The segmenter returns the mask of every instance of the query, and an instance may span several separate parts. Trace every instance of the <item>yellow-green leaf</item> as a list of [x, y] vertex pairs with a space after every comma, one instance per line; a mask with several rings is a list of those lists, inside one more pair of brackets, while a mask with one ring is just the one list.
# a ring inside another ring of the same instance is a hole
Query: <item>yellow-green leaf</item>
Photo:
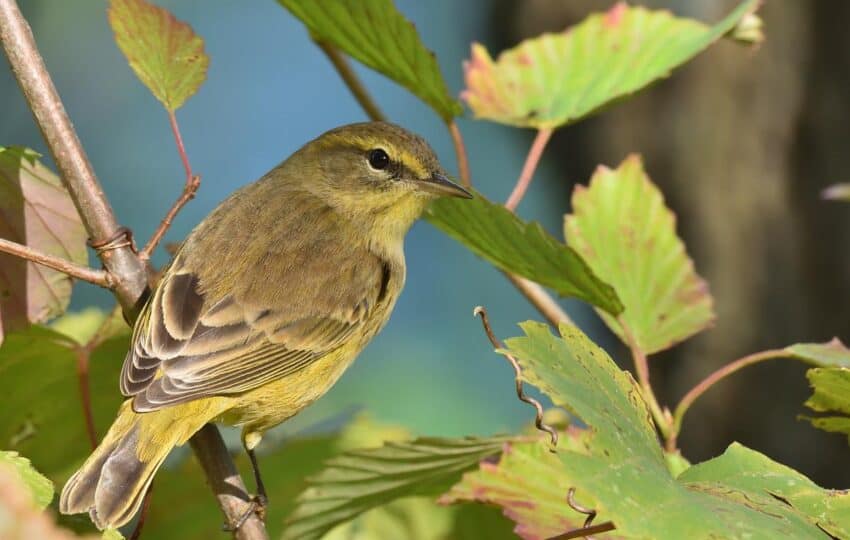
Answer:
[[525, 222], [504, 207], [488, 200], [478, 192], [473, 200], [445, 198], [434, 202], [426, 213], [426, 220], [501, 270], [514, 273], [553, 289], [561, 295], [579, 298], [615, 315], [622, 311], [623, 307], [612, 287], [599, 278], [575, 250], [552, 237], [536, 222]]
[[602, 166], [595, 172], [588, 187], [576, 186], [572, 199], [573, 214], [565, 217], [565, 234], [568, 244], [581, 254], [599, 279], [611, 284], [625, 307], [619, 320], [600, 312], [606, 323], [627, 343], [628, 337], [619, 321], [623, 321], [637, 346], [647, 354], [665, 349], [708, 327], [714, 321], [713, 302], [706, 283], [696, 273], [683, 243], [676, 235], [674, 214], [665, 206], [663, 196], [644, 171], [640, 158], [634, 155], [627, 158], [615, 171]]
[[29, 460], [21, 456], [17, 452], [7, 451], [0, 451], [0, 467], [10, 467], [30, 492], [31, 498], [33, 502], [38, 508], [42, 509], [49, 505], [53, 498], [54, 494], [54, 488], [52, 482], [47, 478], [41, 474], [34, 468]]
[[401, 14], [390, 0], [277, 0], [306, 25], [314, 39], [324, 41], [338, 48], [367, 66], [383, 74], [406, 88], [430, 106], [446, 121], [462, 113], [462, 106], [449, 94], [434, 54], [424, 46], [413, 24]]
[[477, 117], [522, 127], [553, 128], [573, 122], [595, 111], [614, 100], [633, 93], [670, 74], [671, 70], [686, 62], [730, 31], [758, 6], [758, 0], [746, 0], [716, 26], [711, 27], [697, 21], [676, 17], [667, 11], [654, 11], [619, 3], [606, 13], [592, 15], [581, 23], [561, 33], [544, 35], [524, 41], [517, 46], [503, 52], [495, 62], [481, 44], [473, 44], [471, 57], [465, 66], [466, 89], [461, 95]]
[[127, 58], [130, 66], [139, 78], [169, 112], [178, 109], [194, 94], [205, 80], [210, 57], [204, 52], [204, 42], [188, 24], [178, 20], [167, 10], [143, 0], [110, 0], [108, 16], [118, 46]]

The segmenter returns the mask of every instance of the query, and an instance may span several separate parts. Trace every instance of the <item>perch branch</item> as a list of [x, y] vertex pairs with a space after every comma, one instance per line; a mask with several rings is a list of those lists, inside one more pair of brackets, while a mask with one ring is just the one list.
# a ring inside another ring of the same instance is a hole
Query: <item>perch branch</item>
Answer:
[[[62, 181], [69, 193], [94, 244], [101, 245], [105, 239], [115, 239], [122, 231], [102, 190], [37, 49], [32, 33], [15, 0], [0, 0], [0, 41], [13, 71], [58, 167]], [[98, 254], [107, 271], [114, 279], [113, 291], [129, 320], [135, 319], [147, 287], [147, 264], [133, 251], [131, 242], [116, 243], [108, 249], [99, 249]], [[247, 500], [248, 496], [229, 454], [215, 427], [208, 426], [192, 439], [192, 445], [204, 467], [211, 485], [219, 487], [227, 483], [231, 493]], [[235, 535], [240, 540], [253, 540], [268, 538], [262, 521], [253, 516]], [[229, 522], [235, 521], [241, 514], [232, 505], [222, 502], [221, 507]]]
[[328, 58], [361, 107], [366, 113], [369, 118], [374, 121], [386, 121], [386, 117], [369, 94], [365, 87], [359, 79], [347, 59], [337, 48], [323, 40], [315, 40], [315, 42]]
[[24, 245], [0, 238], [0, 252], [4, 252], [50, 268], [61, 272], [78, 279], [106, 288], [112, 288], [113, 284], [112, 276], [104, 271], [77, 264], [62, 258], [52, 256]]
[[569, 316], [546, 290], [538, 284], [534, 282], [513, 274], [505, 272], [503, 273], [526, 298], [547, 320], [550, 324], [556, 328], [563, 323], [574, 325], [573, 321]]
[[[190, 443], [207, 477], [219, 503], [228, 518], [228, 524], [237, 522], [252, 506], [246, 493], [246, 489], [238, 472], [217, 429], [211, 424], [207, 424], [191, 438]], [[248, 518], [234, 533], [236, 540], [255, 540], [268, 538], [263, 522], [255, 513], [251, 513]], [[228, 455], [227, 459], [221, 458]]]
[[538, 165], [543, 152], [553, 132], [552, 128], [543, 128], [538, 131], [530, 149], [518, 180], [512, 192], [506, 202], [505, 207], [512, 211], [514, 211], [524, 196], [533, 179], [534, 173]]
[[768, 360], [781, 358], [790, 356], [786, 349], [774, 349], [751, 354], [736, 360], [719, 368], [691, 389], [681, 400], [674, 410], [671, 429], [666, 445], [668, 451], [674, 451], [677, 446], [677, 437], [681, 427], [684, 415], [692, 404], [710, 388], [723, 379], [748, 366]]
[[194, 198], [200, 186], [200, 176], [193, 174], [174, 110], [169, 112], [169, 121], [181, 161], [184, 168], [186, 177], [184, 187], [181, 194], [171, 207], [146, 245], [139, 254], [143, 259], [148, 260], [173, 222], [174, 218], [187, 203]]
[[[536, 412], [535, 421], [535, 425], [538, 430], [546, 432], [550, 435], [552, 451], [557, 447], [558, 438], [558, 434], [556, 430], [543, 422], [543, 408], [539, 401], [524, 394], [521, 366], [511, 354], [503, 353], [511, 364], [515, 372], [516, 393], [519, 400], [531, 405], [535, 408]], [[500, 342], [493, 332], [489, 322], [485, 308], [481, 306], [474, 308], [474, 315], [480, 317], [486, 334], [492, 345], [497, 349], [504, 349], [504, 345]]]

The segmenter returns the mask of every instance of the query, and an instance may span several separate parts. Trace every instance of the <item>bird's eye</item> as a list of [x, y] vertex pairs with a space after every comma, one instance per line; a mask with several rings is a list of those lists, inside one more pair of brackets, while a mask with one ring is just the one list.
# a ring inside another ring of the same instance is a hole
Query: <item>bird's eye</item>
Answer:
[[382, 149], [380, 148], [369, 151], [368, 156], [368, 160], [369, 164], [373, 169], [378, 170], [382, 170], [387, 168], [390, 163], [390, 159], [387, 153]]

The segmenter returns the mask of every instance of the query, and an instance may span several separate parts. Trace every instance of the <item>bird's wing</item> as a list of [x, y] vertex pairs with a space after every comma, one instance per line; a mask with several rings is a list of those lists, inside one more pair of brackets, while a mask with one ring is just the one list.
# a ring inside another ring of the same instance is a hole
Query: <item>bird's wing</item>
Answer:
[[297, 279], [300, 301], [291, 303], [249, 295], [245, 299], [231, 293], [213, 301], [206, 297], [196, 275], [180, 267], [179, 257], [166, 274], [142, 313], [134, 329], [132, 340], [121, 374], [121, 390], [127, 396], [134, 396], [134, 408], [138, 411], [148, 411], [212, 395], [241, 393], [295, 372], [340, 346], [361, 327], [384, 298], [391, 275], [388, 266], [378, 258], [372, 256], [350, 263], [350, 267], [337, 269], [330, 284], [315, 274], [298, 272], [292, 279]]

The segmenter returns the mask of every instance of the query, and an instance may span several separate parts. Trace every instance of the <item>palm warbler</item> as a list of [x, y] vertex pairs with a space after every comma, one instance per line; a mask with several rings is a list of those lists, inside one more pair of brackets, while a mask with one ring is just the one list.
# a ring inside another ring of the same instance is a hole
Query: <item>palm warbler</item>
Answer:
[[395, 125], [374, 122], [337, 127], [310, 142], [258, 181], [233, 193], [191, 232], [163, 275], [136, 322], [120, 379], [120, 389], [127, 398], [103, 441], [63, 489], [59, 508], [64, 513], [88, 512], [99, 529], [126, 524], [137, 511], [157, 470], [173, 447], [182, 444], [207, 423], [219, 419], [242, 428], [242, 440], [254, 466], [260, 504], [266, 499], [253, 451], [266, 431], [296, 414], [325, 393], [387, 321], [405, 281], [404, 235], [432, 198], [440, 196], [472, 196], [447, 178], [433, 151], [423, 139]]

